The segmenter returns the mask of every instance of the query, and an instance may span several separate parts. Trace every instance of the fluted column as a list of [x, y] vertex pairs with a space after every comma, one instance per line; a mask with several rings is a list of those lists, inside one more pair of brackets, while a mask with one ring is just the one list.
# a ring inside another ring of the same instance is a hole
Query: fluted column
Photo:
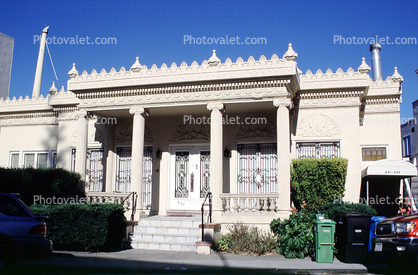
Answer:
[[86, 179], [86, 158], [88, 139], [88, 117], [86, 111], [79, 111], [78, 115], [77, 128], [76, 152], [75, 172], [80, 173], [83, 181]]
[[278, 167], [277, 165], [278, 173], [278, 191], [279, 195], [278, 206], [279, 210], [290, 210], [291, 202], [291, 194], [290, 171], [290, 130], [289, 111], [293, 106], [291, 98], [288, 96], [274, 99], [273, 102], [274, 106], [278, 107], [277, 112], [277, 145]]
[[222, 115], [221, 111], [223, 108], [223, 104], [219, 102], [214, 103], [209, 103], [206, 108], [211, 111], [210, 139], [210, 157], [211, 155], [210, 164], [210, 189], [212, 193], [213, 197], [213, 211], [222, 211], [222, 202], [219, 196], [222, 192], [223, 182], [223, 132]]
[[143, 184], [143, 159], [144, 143], [145, 121], [143, 114], [146, 110], [142, 107], [134, 107], [129, 110], [132, 115], [133, 113], [133, 119], [132, 142], [132, 157], [131, 180], [131, 192], [133, 191], [137, 192], [138, 196], [137, 205], [137, 211], [142, 212], [143, 208], [142, 204], [143, 200], [142, 196]]

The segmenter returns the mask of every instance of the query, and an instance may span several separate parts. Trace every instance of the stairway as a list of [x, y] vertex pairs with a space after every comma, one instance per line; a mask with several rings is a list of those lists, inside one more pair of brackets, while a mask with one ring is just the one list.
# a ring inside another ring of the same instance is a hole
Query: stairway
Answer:
[[201, 223], [201, 216], [151, 216], [149, 217], [140, 219], [137, 226], [136, 224], [134, 231], [131, 237], [131, 244], [132, 248], [137, 249], [161, 250], [182, 251], [196, 251], [195, 242], [200, 240], [200, 236], [201, 232], [198, 225]]

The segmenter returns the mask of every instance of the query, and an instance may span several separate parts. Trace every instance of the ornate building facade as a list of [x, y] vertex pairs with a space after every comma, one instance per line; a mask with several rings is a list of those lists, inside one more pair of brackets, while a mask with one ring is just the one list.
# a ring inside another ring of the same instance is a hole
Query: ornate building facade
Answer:
[[198, 213], [209, 190], [213, 195], [213, 217], [215, 222], [226, 223], [241, 221], [257, 224], [268, 224], [273, 218], [289, 216], [291, 206], [290, 169], [292, 159], [303, 158], [340, 157], [349, 159], [345, 200], [359, 202], [362, 180], [361, 171], [370, 163], [379, 159], [401, 159], [400, 114], [401, 88], [402, 77], [396, 72], [390, 77], [373, 81], [368, 75], [370, 68], [363, 59], [357, 70], [319, 71], [302, 73], [296, 64], [297, 55], [289, 43], [288, 51], [280, 58], [274, 54], [269, 60], [265, 57], [221, 61], [215, 54], [200, 64], [198, 62], [146, 67], [140, 64], [138, 58], [128, 71], [124, 68], [79, 73], [74, 65], [70, 71], [67, 89], [59, 91], [53, 86], [48, 97], [10, 99], [0, 100], [0, 165], [6, 167], [61, 167], [79, 172], [85, 178], [87, 195], [96, 198], [126, 198], [132, 191], [138, 194], [136, 216]]

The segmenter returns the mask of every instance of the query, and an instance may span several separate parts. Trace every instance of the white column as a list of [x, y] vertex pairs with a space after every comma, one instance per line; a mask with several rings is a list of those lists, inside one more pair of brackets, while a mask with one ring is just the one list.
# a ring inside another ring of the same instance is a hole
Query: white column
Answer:
[[143, 182], [143, 159], [144, 141], [145, 123], [145, 119], [143, 115], [144, 111], [145, 111], [143, 107], [134, 107], [130, 109], [130, 113], [133, 114], [133, 119], [132, 142], [132, 152], [131, 185], [131, 192], [135, 191], [138, 195], [137, 206], [137, 211], [142, 212], [143, 208], [142, 204]]
[[290, 172], [290, 167], [291, 163], [290, 158], [290, 130], [289, 111], [292, 107], [292, 100], [288, 97], [281, 97], [273, 100], [274, 106], [278, 107], [277, 112], [277, 141], [278, 171], [278, 187], [279, 199], [278, 204], [279, 210], [290, 210], [291, 204], [291, 195]]
[[106, 174], [105, 181], [106, 185], [105, 188], [105, 192], [112, 193], [115, 189], [114, 183], [115, 181], [115, 172], [116, 168], [115, 163], [115, 126], [113, 125], [106, 125], [106, 134], [104, 150], [106, 161]]
[[206, 109], [211, 110], [210, 149], [210, 189], [213, 195], [212, 206], [213, 211], [222, 211], [222, 202], [219, 196], [222, 192], [223, 184], [223, 132], [222, 115], [221, 111], [223, 108], [223, 104], [219, 102], [214, 103], [209, 103]]
[[77, 128], [76, 154], [75, 172], [79, 172], [82, 176], [82, 180], [86, 180], [86, 158], [88, 138], [88, 121], [87, 112], [85, 111], [79, 111], [78, 115]]

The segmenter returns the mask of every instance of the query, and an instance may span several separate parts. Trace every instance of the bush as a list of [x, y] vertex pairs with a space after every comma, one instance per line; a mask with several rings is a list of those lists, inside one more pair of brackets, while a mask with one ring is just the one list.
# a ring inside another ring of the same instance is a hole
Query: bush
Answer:
[[323, 204], [332, 200], [337, 196], [342, 198], [345, 190], [345, 185], [347, 170], [348, 160], [339, 158], [324, 158], [320, 159], [298, 159], [292, 161], [291, 178], [292, 194], [295, 205], [299, 208], [303, 201], [305, 201], [310, 209], [318, 209]]
[[277, 235], [280, 254], [284, 255], [287, 258], [298, 258], [302, 259], [308, 256], [312, 255], [314, 245], [313, 222], [315, 218], [314, 213], [304, 209], [298, 212], [295, 208], [289, 218], [282, 221], [280, 218], [274, 220], [270, 223], [270, 227], [273, 233]]
[[116, 204], [72, 204], [50, 205], [32, 205], [31, 208], [37, 215], [50, 217], [47, 221], [48, 236], [53, 242], [55, 249], [60, 250], [93, 251], [108, 251], [120, 248], [120, 243], [124, 235], [125, 223], [124, 209], [122, 205]]
[[322, 205], [321, 209], [321, 213], [322, 213], [328, 218], [334, 220], [335, 216], [336, 213], [345, 212], [360, 212], [364, 213], [369, 214], [373, 216], [377, 215], [377, 212], [372, 206], [364, 204], [347, 202], [340, 201], [338, 200], [339, 201], [330, 202], [323, 205]]
[[218, 250], [225, 252], [228, 252], [238, 254], [244, 253], [249, 254], [260, 255], [268, 253], [274, 251], [277, 247], [277, 243], [275, 237], [271, 233], [263, 231], [253, 226], [246, 225], [242, 223], [236, 223], [231, 225], [227, 234], [222, 236], [221, 237], [218, 243]]
[[0, 192], [13, 193], [19, 193], [24, 202], [29, 205], [33, 204], [35, 196], [41, 196], [46, 199], [55, 197], [58, 198], [84, 198], [85, 196], [84, 185], [79, 174], [60, 168], [0, 168]]

